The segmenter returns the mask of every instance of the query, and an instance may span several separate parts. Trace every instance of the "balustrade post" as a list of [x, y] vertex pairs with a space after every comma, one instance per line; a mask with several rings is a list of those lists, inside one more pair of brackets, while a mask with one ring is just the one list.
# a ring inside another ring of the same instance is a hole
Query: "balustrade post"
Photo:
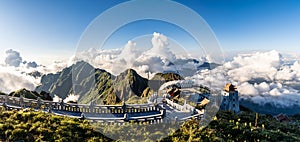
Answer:
[[48, 112], [51, 113], [52, 113], [52, 103], [49, 103]]
[[16, 99], [14, 97], [12, 100], [13, 105], [14, 104], [16, 104]]
[[93, 99], [90, 103], [90, 112], [93, 113], [94, 112], [95, 102]]
[[127, 113], [125, 113], [124, 116], [124, 121], [127, 121], [128, 120], [127, 115]]
[[167, 116], [166, 115], [166, 109], [163, 109], [163, 117]]
[[64, 110], [64, 103], [62, 99], [60, 103], [60, 107], [61, 109], [59, 110]]
[[7, 95], [6, 94], [4, 100], [5, 98], [5, 103], [4, 101], [5, 104], [9, 103], [9, 96]]
[[55, 109], [58, 110], [59, 110], [58, 106], [59, 108], [58, 103], [58, 102], [55, 102]]
[[41, 98], [39, 96], [37, 99], [37, 108], [40, 109], [41, 107]]
[[24, 99], [22, 95], [21, 94], [19, 100], [19, 104], [23, 109], [24, 105]]
[[122, 103], [122, 107], [123, 113], [126, 113], [126, 105], [124, 100]]

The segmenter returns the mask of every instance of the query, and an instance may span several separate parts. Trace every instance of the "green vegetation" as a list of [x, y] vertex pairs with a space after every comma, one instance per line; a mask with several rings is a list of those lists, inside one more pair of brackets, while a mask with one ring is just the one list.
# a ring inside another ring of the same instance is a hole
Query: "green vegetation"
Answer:
[[242, 112], [236, 115], [230, 112], [219, 111], [216, 116], [213, 120], [208, 126], [204, 128], [199, 126], [199, 122], [191, 120], [187, 122], [178, 130], [172, 134], [168, 137], [163, 139], [162, 141], [300, 141], [300, 130], [298, 125], [291, 123], [283, 123], [279, 122], [269, 115], [264, 115], [262, 114], [258, 115], [258, 122], [256, 127], [255, 124], [255, 113], [251, 112]]
[[129, 104], [142, 104], [147, 103], [147, 97], [142, 97], [134, 96], [130, 98], [124, 103]]
[[0, 117], [0, 140], [17, 141], [52, 141], [56, 140], [61, 141], [92, 141], [96, 140], [101, 141], [109, 141], [109, 139], [104, 136], [100, 133], [96, 132], [89, 124], [87, 121], [65, 117], [48, 114], [43, 112], [27, 111], [3, 111], [3, 108], [1, 108]]
[[[109, 137], [116, 138], [120, 141], [136, 141], [140, 142], [145, 141], [149, 142], [156, 141], [162, 139], [167, 136], [168, 136], [169, 133], [177, 131], [174, 129], [170, 128], [169, 124], [150, 124], [152, 125], [144, 124], [130, 123], [123, 125], [117, 125], [117, 124], [104, 127], [100, 125], [94, 127], [101, 132], [108, 134]], [[178, 124], [176, 128], [179, 128]]]
[[199, 90], [201, 92], [204, 94], [210, 94], [211, 92], [209, 88], [205, 86], [200, 85]]
[[[43, 112], [27, 111], [6, 111], [0, 107], [0, 140], [19, 141], [17, 140], [32, 141], [56, 141], [54, 140], [63, 141], [111, 141], [110, 139], [102, 135], [101, 132], [110, 132], [117, 135], [122, 139], [129, 137], [133, 140], [138, 140], [138, 136], [143, 136], [145, 140], [151, 141], [161, 139], [158, 141], [300, 141], [300, 131], [297, 120], [293, 118], [290, 118], [295, 121], [293, 123], [279, 122], [269, 115], [259, 114], [257, 124], [255, 127], [255, 112], [242, 112], [236, 115], [230, 112], [219, 111], [210, 124], [206, 127], [201, 127], [196, 120], [191, 120], [182, 125], [179, 130], [175, 130], [164, 128], [164, 125], [159, 124], [147, 125], [147, 133], [145, 127], [142, 125], [132, 125], [130, 124], [121, 126], [117, 125], [113, 125], [108, 127], [101, 127], [100, 132], [91, 127], [87, 121], [83, 120], [59, 116], [48, 114]], [[166, 132], [171, 132], [169, 136], [164, 138]], [[119, 131], [123, 129], [124, 131]]]
[[[22, 97], [30, 99], [37, 99], [39, 97], [44, 100], [48, 100], [52, 101], [53, 100], [51, 96], [49, 95], [50, 94], [43, 91], [40, 92], [42, 93], [38, 93], [35, 91], [30, 91], [24, 88], [19, 90], [18, 90], [10, 93], [9, 96], [18, 97], [22, 96]], [[1, 92], [0, 95], [2, 95]]]
[[164, 80], [165, 82], [177, 80], [183, 80], [183, 76], [182, 78], [179, 74], [173, 73], [156, 73], [152, 79], [150, 80]]
[[[95, 70], [95, 74], [90, 76], [90, 77], [84, 79], [84, 82], [88, 82], [91, 81], [95, 76], [95, 88], [92, 88], [80, 98], [79, 103], [87, 104], [93, 100], [96, 100], [96, 103], [99, 104], [113, 104], [118, 102], [119, 101], [115, 94], [113, 90], [113, 82], [111, 74], [110, 74], [107, 72], [100, 70], [96, 69], [98, 70]], [[82, 83], [82, 86], [89, 86], [89, 84], [87, 83]]]
[[151, 87], [147, 87], [146, 90], [145, 88], [141, 96], [142, 97], [147, 97], [152, 95], [154, 91], [149, 88]]

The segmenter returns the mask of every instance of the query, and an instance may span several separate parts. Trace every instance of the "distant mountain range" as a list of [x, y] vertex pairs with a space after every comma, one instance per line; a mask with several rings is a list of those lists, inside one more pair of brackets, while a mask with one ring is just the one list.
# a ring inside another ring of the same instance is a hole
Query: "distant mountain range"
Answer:
[[246, 99], [240, 99], [239, 102], [242, 106], [247, 108], [251, 110], [259, 113], [266, 114], [276, 115], [280, 113], [288, 114], [289, 115], [300, 114], [300, 107], [295, 105], [291, 106], [287, 106], [283, 107], [272, 105], [274, 104], [267, 103], [263, 105], [259, 105], [259, 104], [253, 102], [253, 101]]
[[98, 104], [114, 104], [122, 102], [123, 100], [127, 100], [135, 96], [141, 97], [145, 97], [149, 95], [153, 90], [157, 91], [159, 86], [165, 82], [175, 80], [183, 79], [181, 76], [175, 73], [161, 73], [155, 74], [151, 80], [146, 79], [139, 75], [136, 71], [132, 69], [128, 69], [123, 72], [117, 76], [113, 76], [113, 75], [106, 71], [101, 69], [95, 68], [88, 63], [83, 61], [81, 61], [76, 63], [71, 66], [64, 69], [58, 73], [52, 74], [43, 75], [41, 81], [41, 85], [37, 86], [35, 90], [37, 92], [47, 92], [53, 97], [55, 95], [63, 99], [64, 99], [70, 94], [79, 95], [78, 103], [88, 103], [94, 101]]

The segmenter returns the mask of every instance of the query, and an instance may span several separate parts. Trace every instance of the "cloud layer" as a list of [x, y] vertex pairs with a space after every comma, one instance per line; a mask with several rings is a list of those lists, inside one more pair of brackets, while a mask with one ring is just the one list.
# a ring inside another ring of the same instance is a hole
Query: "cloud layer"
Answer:
[[27, 88], [28, 89], [33, 90], [38, 82], [33, 76], [26, 75], [26, 74], [16, 70], [14, 67], [6, 67], [0, 66], [0, 91], [7, 93], [23, 88]]
[[138, 48], [136, 43], [134, 41], [130, 41], [121, 49], [100, 50], [92, 49], [83, 52], [77, 53], [71, 60], [71, 64], [79, 60], [84, 60], [90, 63], [95, 67], [104, 69], [110, 72], [115, 75], [117, 75], [129, 68], [135, 69], [138, 73], [144, 77], [148, 77], [148, 73], [152, 77], [155, 73], [160, 72], [168, 71], [177, 72], [184, 72], [186, 67], [190, 69], [189, 74], [195, 73], [198, 65], [202, 63], [204, 58], [197, 57], [196, 59], [202, 62], [195, 62], [189, 58], [187, 58], [188, 56], [184, 54], [178, 57], [171, 51], [172, 45], [169, 45], [168, 39], [165, 35], [158, 33], [154, 32], [151, 39], [152, 47]]
[[[220, 88], [227, 82], [231, 82], [238, 86], [238, 90], [241, 98], [249, 99], [255, 103], [263, 105], [269, 103], [277, 106], [278, 107], [283, 107], [297, 105], [299, 106], [300, 98], [299, 90], [300, 88], [300, 66], [299, 61], [294, 61], [290, 64], [291, 60], [287, 60], [279, 53], [275, 50], [267, 52], [258, 52], [249, 54], [245, 54], [239, 55], [233, 58], [232, 61], [227, 62], [223, 65], [213, 70], [203, 70], [193, 77], [201, 80], [205, 83], [210, 85], [216, 88]], [[285, 63], [288, 61], [289, 64]]]
[[[114, 51], [106, 50], [96, 50], [88, 56], [97, 58], [97, 62], [91, 62], [97, 67], [106, 69], [116, 75], [128, 68], [133, 68], [140, 74], [145, 77], [147, 77], [147, 73], [150, 72], [150, 77], [156, 72], [173, 71], [178, 72], [185, 76], [188, 79], [192, 79], [197, 81], [197, 83], [206, 85], [212, 88], [217, 88], [222, 89], [226, 83], [230, 82], [238, 86], [241, 98], [248, 99], [254, 102], [262, 105], [268, 103], [282, 107], [294, 105], [299, 105], [300, 99], [299, 93], [300, 87], [300, 65], [298, 60], [288, 58], [288, 56], [284, 56], [275, 50], [266, 52], [259, 52], [237, 55], [227, 62], [220, 66], [212, 70], [204, 69], [197, 70], [197, 66], [201, 65], [205, 61], [209, 61], [209, 57], [204, 57], [196, 58], [198, 62], [194, 62], [191, 58], [182, 58], [176, 57], [170, 49], [167, 37], [159, 33], [154, 33], [151, 40], [152, 46], [149, 50], [143, 51], [137, 49], [135, 42], [129, 41], [123, 49]], [[186, 75], [188, 71], [192, 72]], [[114, 54], [106, 54], [109, 52]]]
[[0, 91], [5, 93], [9, 93], [13, 91], [20, 90], [18, 89], [25, 88], [30, 90], [34, 90], [36, 86], [40, 83], [40, 79], [41, 79], [40, 75], [51, 73], [54, 73], [61, 70], [66, 67], [67, 67], [67, 63], [63, 62], [55, 62], [52, 64], [46, 67], [46, 66], [39, 65], [34, 61], [30, 62], [24, 61], [23, 60], [20, 53], [11, 49], [10, 49], [5, 52], [6, 54], [4, 65], [0, 63]]
[[258, 104], [262, 105], [268, 103], [283, 107], [295, 105], [300, 105], [300, 63], [298, 59], [292, 59], [282, 55], [278, 51], [258, 52], [238, 55], [234, 57], [229, 61], [218, 67], [212, 70], [204, 69], [198, 70], [197, 67], [209, 59], [203, 57], [193, 58], [186, 56], [178, 57], [169, 49], [173, 46], [169, 44], [168, 39], [165, 35], [158, 33], [153, 33], [151, 41], [153, 47], [148, 47], [143, 49], [139, 49], [134, 41], [130, 41], [121, 49], [114, 49], [102, 50], [92, 49], [78, 53], [74, 56], [70, 58], [69, 62], [55, 62], [51, 65], [47, 66], [38, 65], [35, 61], [29, 62], [23, 61], [19, 52], [10, 49], [6, 51], [6, 55], [5, 64], [0, 65], [0, 91], [8, 93], [21, 88], [26, 88], [32, 90], [39, 84], [40, 77], [34, 77], [28, 74], [35, 71], [45, 74], [57, 72], [79, 60], [84, 60], [90, 63], [94, 66], [98, 68], [104, 69], [116, 75], [129, 68], [133, 68], [141, 75], [146, 78], [150, 73], [150, 79], [156, 72], [163, 72], [168, 71], [177, 72], [189, 79], [193, 79], [198, 84], [203, 84], [215, 88], [222, 89], [228, 81], [238, 86], [238, 90], [241, 98], [248, 99]]

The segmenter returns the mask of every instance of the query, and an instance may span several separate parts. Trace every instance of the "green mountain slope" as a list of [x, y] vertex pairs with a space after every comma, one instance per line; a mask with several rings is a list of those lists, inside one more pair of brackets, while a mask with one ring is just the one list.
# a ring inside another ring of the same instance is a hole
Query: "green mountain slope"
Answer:
[[129, 69], [118, 75], [114, 81], [114, 83], [113, 87], [116, 94], [119, 98], [126, 100], [134, 96], [136, 96], [140, 97], [145, 89], [148, 87], [148, 80], [138, 75], [136, 71], [132, 69]]
[[6, 111], [2, 111], [0, 106], [0, 141], [20, 141], [24, 142], [41, 141], [83, 141], [81, 142], [90, 141], [112, 141], [100, 133], [96, 131], [91, 127], [87, 121], [77, 119], [54, 115], [38, 111]]
[[149, 84], [148, 82], [150, 89], [151, 89], [155, 91], [158, 91], [161, 85], [165, 83], [165, 82], [177, 80], [183, 80], [183, 79], [179, 74], [173, 73], [157, 73], [149, 80]]
[[288, 141], [300, 141], [300, 136], [299, 121], [292, 118], [294, 122], [280, 122], [278, 121], [270, 115], [258, 114], [257, 120], [257, 124], [255, 126], [256, 114], [253, 112], [247, 111], [236, 114], [231, 112], [219, 111], [217, 114], [207, 127], [200, 127], [198, 121], [189, 121], [182, 126], [179, 130], [172, 134], [168, 137], [163, 139], [162, 141], [238, 141], [279, 141], [283, 142]]
[[[81, 103], [88, 103], [94, 101], [98, 104], [113, 104], [120, 103], [124, 99], [125, 101], [133, 97], [139, 97], [143, 96], [143, 93], [148, 86], [148, 80], [144, 78], [137, 74], [136, 70], [130, 69], [126, 70], [116, 77], [112, 75], [104, 70], [98, 69], [85, 62], [81, 61], [76, 63], [71, 66], [64, 69], [60, 72], [53, 74], [44, 75], [41, 81], [41, 85], [36, 88], [36, 91], [39, 92], [44, 91], [49, 93], [52, 97], [56, 95], [63, 99], [64, 99], [70, 94], [80, 95], [78, 102]], [[148, 90], [149, 93], [149, 87]]]
[[165, 82], [177, 80], [183, 80], [183, 79], [179, 74], [173, 73], [156, 73], [152, 79], [150, 80], [164, 80]]
[[51, 100], [52, 102], [52, 97], [49, 95], [50, 94], [43, 91], [40, 92], [42, 93], [38, 93], [35, 91], [31, 91], [27, 90], [25, 88], [15, 91], [12, 92], [8, 95], [14, 97], [19, 97], [21, 96], [25, 98], [32, 99], [37, 99], [39, 97], [44, 100]]
[[[87, 90], [85, 95], [84, 95], [79, 99], [79, 103], [84, 103], [84, 104], [94, 101], [98, 104], [114, 104], [118, 102], [119, 102], [112, 88], [113, 80], [113, 76], [109, 73], [105, 71], [98, 69], [96, 69], [94, 75], [92, 75], [89, 77], [84, 79], [84, 81], [79, 85], [77, 87], [89, 89], [91, 90]], [[87, 86], [91, 86], [91, 82], [92, 84], [93, 82], [94, 86], [90, 88], [86, 87]], [[94, 80], [93, 78], [94, 76]]]
[[[89, 102], [94, 99], [99, 99], [104, 92], [108, 92], [107, 90], [111, 87], [111, 84], [113, 76], [109, 73], [104, 70], [96, 69], [92, 66], [84, 61], [80, 61], [73, 65], [64, 69], [56, 74], [50, 74], [42, 76], [41, 85], [36, 87], [36, 92], [44, 91], [49, 93], [52, 97], [56, 95], [63, 99], [64, 99], [70, 94], [80, 95], [79, 102]], [[110, 94], [106, 93], [104, 94]]]

